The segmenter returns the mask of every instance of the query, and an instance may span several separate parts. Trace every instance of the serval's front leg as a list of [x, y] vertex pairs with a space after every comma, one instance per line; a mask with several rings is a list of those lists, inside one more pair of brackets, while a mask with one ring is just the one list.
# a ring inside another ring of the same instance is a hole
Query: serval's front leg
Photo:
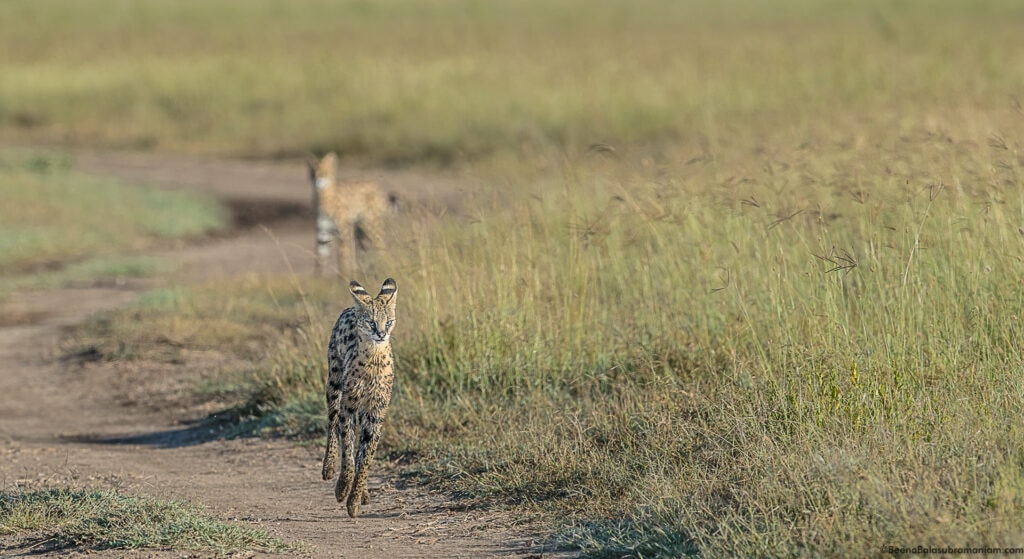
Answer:
[[[360, 444], [356, 452], [355, 461], [356, 459], [357, 468], [362, 468], [365, 461], [365, 455], [368, 445]], [[362, 496], [360, 500], [360, 504], [365, 506], [370, 504], [370, 500], [368, 490], [368, 488], [364, 488]], [[356, 422], [357, 428], [361, 433], [367, 423], [367, 421], [361, 417]]]
[[337, 502], [346, 502], [352, 492], [355, 473], [355, 465], [353, 448], [354, 438], [354, 414], [347, 411], [341, 412], [341, 418], [339, 432], [341, 451], [341, 471], [335, 489], [335, 494]]
[[331, 479], [337, 474], [338, 460], [338, 450], [337, 445], [338, 439], [340, 403], [328, 393], [327, 399], [328, 417], [327, 437], [322, 472], [322, 478], [326, 481]]
[[316, 246], [315, 265], [314, 272], [317, 277], [321, 276], [324, 267], [330, 254], [330, 245], [335, 235], [336, 226], [330, 219], [324, 216], [318, 216], [316, 223]]
[[349, 223], [343, 225], [339, 225], [336, 238], [337, 248], [336, 254], [339, 273], [344, 276], [346, 274], [354, 274], [357, 268], [356, 251], [356, 247], [357, 241], [353, 224]]
[[353, 518], [358, 516], [360, 504], [368, 504], [369, 500], [367, 485], [368, 472], [372, 464], [382, 430], [382, 418], [368, 416], [363, 418], [360, 436], [360, 446], [359, 451], [360, 459], [352, 493], [348, 496], [347, 507], [348, 514]]

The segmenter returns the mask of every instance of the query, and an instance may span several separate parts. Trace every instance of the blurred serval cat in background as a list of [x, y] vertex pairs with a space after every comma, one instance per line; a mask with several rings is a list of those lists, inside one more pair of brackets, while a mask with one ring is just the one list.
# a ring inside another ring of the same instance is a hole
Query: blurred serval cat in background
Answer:
[[362, 249], [379, 249], [383, 247], [384, 223], [388, 214], [397, 207], [396, 196], [385, 192], [378, 182], [367, 180], [344, 181], [338, 180], [338, 156], [332, 152], [319, 159], [311, 156], [307, 161], [314, 193], [313, 202], [316, 218], [316, 251], [315, 274], [320, 276], [330, 253], [330, 244], [335, 241], [338, 271], [344, 273], [353, 273], [356, 268], [356, 251]]

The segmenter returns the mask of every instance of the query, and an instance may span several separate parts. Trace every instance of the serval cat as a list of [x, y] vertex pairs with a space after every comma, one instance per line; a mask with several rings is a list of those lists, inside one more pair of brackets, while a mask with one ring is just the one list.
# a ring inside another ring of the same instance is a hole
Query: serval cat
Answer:
[[396, 197], [385, 192], [377, 182], [365, 180], [357, 181], [339, 181], [338, 176], [338, 155], [330, 152], [321, 159], [310, 158], [307, 162], [314, 192], [313, 201], [316, 214], [316, 254], [315, 273], [320, 275], [330, 252], [331, 241], [337, 240], [336, 251], [339, 270], [354, 271], [356, 262], [355, 257], [357, 249], [381, 248], [384, 221], [387, 213], [396, 206]]
[[355, 518], [361, 505], [369, 504], [367, 477], [380, 437], [384, 418], [390, 403], [394, 374], [390, 336], [395, 323], [396, 283], [389, 277], [383, 283], [378, 295], [372, 298], [357, 281], [350, 282], [350, 290], [356, 304], [342, 312], [335, 324], [328, 345], [329, 374], [326, 389], [328, 416], [327, 440], [322, 473], [323, 480], [329, 480], [337, 473], [340, 446], [341, 470], [335, 488], [337, 502], [345, 502], [349, 516]]

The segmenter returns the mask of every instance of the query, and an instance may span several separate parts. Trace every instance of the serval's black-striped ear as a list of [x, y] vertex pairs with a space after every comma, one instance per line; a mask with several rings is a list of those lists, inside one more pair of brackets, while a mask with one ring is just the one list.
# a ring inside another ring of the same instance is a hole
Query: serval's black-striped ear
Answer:
[[391, 278], [387, 278], [383, 283], [377, 298], [382, 300], [389, 305], [393, 304], [397, 291], [397, 286], [395, 280]]
[[309, 169], [309, 180], [316, 182], [316, 168], [319, 167], [319, 160], [312, 154], [306, 154], [306, 165]]
[[366, 290], [356, 281], [352, 280], [350, 283], [350, 291], [352, 294], [355, 301], [362, 306], [368, 305], [372, 300], [372, 299]]

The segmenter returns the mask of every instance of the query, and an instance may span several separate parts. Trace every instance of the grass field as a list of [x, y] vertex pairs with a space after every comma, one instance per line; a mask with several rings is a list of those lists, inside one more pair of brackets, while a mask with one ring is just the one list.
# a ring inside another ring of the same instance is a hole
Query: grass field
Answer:
[[[385, 433], [386, 452], [411, 459], [422, 478], [469, 499], [544, 515], [558, 538], [595, 556], [877, 556], [882, 546], [1020, 546], [1024, 541], [1022, 330], [1024, 79], [1024, 8], [1014, 2], [725, 2], [711, 8], [688, 3], [438, 1], [411, 6], [396, 2], [152, 2], [119, 4], [114, 17], [99, 17], [94, 2], [4, 3], [0, 13], [2, 36], [0, 138], [274, 157], [330, 148], [372, 163], [455, 165], [484, 185], [459, 218], [410, 220], [389, 246], [388, 261], [364, 271], [364, 286], [393, 275], [400, 289], [396, 346], [400, 382]], [[196, 291], [160, 292], [130, 311], [96, 320], [82, 336], [84, 343], [124, 342], [102, 349], [113, 359], [178, 351], [140, 333], [154, 330], [189, 347], [224, 347], [263, 365], [228, 389], [248, 425], [278, 433], [316, 435], [322, 427], [323, 340], [346, 300], [341, 286], [298, 278], [263, 278]]]

